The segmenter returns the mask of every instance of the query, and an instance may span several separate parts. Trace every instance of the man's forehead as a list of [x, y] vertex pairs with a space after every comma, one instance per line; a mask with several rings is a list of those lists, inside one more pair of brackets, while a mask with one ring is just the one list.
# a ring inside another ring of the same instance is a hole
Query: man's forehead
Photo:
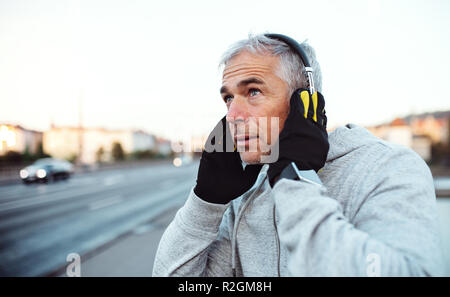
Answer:
[[251, 53], [247, 51], [243, 51], [232, 58], [228, 61], [223, 71], [223, 80], [231, 77], [236, 75], [255, 74], [261, 74], [273, 73], [277, 69], [279, 62], [279, 57], [270, 55]]

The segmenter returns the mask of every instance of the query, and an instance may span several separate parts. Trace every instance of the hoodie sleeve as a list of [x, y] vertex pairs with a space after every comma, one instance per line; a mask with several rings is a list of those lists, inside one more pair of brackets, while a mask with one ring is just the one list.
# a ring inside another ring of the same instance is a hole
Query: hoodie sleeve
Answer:
[[429, 169], [420, 157], [408, 149], [395, 149], [391, 148], [382, 160], [368, 168], [369, 172], [354, 188], [355, 197], [350, 198], [357, 210], [350, 220], [344, 216], [340, 203], [328, 195], [325, 187], [302, 182], [283, 179], [278, 182], [273, 189], [273, 193], [279, 219], [278, 227], [281, 245], [286, 248], [288, 255], [288, 271], [295, 276], [438, 276], [442, 274], [442, 254], [439, 235], [434, 186]]
[[196, 196], [192, 189], [191, 192], [185, 204], [177, 213], [174, 219], [170, 224], [164, 233], [160, 241], [156, 255], [153, 270], [153, 276], [231, 276], [231, 247], [228, 224], [230, 217], [224, 215], [228, 208], [229, 204], [224, 205], [208, 203]]

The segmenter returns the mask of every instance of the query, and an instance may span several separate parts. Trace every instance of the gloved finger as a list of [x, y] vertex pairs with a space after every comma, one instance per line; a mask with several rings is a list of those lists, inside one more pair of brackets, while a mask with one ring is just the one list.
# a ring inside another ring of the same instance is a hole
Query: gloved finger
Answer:
[[205, 150], [208, 152], [234, 152], [234, 143], [229, 126], [228, 122], [226, 120], [226, 116], [224, 116], [218, 123], [209, 135], [205, 144]]
[[312, 120], [323, 127], [326, 128], [327, 119], [325, 115], [325, 102], [324, 98], [322, 94], [316, 91], [311, 97], [308, 90], [304, 89], [300, 91], [300, 95], [303, 107], [303, 116]]
[[226, 121], [226, 117], [223, 118], [224, 124], [224, 140], [223, 138], [224, 150], [226, 152], [236, 152], [237, 148], [230, 130], [230, 123]]
[[326, 128], [327, 119], [325, 111], [325, 101], [323, 96], [320, 92], [316, 92], [317, 96], [317, 107], [316, 109], [317, 123], [321, 126], [325, 128]]
[[312, 100], [313, 113], [312, 118], [316, 123], [317, 121], [317, 116], [318, 100], [318, 94], [316, 91], [313, 95], [312, 93], [311, 102]]
[[308, 115], [310, 107], [310, 98], [309, 91], [305, 90], [301, 90], [300, 93], [301, 105], [303, 105], [303, 114], [304, 118], [308, 118]]

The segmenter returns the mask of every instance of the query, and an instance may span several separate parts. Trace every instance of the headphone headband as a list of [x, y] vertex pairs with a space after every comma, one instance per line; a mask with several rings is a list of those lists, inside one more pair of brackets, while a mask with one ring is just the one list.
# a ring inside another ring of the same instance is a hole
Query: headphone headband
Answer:
[[279, 34], [269, 33], [264, 35], [266, 36], [266, 37], [280, 41], [285, 43], [299, 56], [303, 63], [304, 64], [307, 77], [311, 94], [314, 94], [315, 90], [313, 76], [313, 69], [310, 64], [307, 56], [301, 45], [298, 42], [291, 38], [285, 35]]

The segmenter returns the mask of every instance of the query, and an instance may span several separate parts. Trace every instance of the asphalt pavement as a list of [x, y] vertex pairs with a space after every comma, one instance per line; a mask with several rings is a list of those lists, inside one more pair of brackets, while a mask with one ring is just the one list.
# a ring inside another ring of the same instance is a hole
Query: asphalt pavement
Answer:
[[0, 276], [38, 276], [55, 274], [67, 264], [67, 254], [76, 253], [83, 257], [104, 246], [119, 239], [133, 230], [151, 221], [167, 211], [179, 207], [184, 202], [195, 181], [198, 163], [177, 167], [168, 162], [144, 167], [120, 169], [74, 175], [70, 180], [44, 184], [35, 184], [29, 185], [17, 184], [0, 187]]

